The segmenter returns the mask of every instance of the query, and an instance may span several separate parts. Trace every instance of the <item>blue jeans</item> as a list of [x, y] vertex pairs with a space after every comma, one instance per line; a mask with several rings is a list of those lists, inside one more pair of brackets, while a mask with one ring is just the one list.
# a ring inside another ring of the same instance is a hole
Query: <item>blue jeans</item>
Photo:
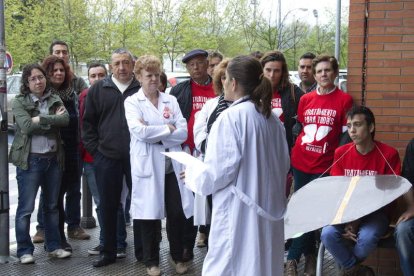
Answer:
[[[292, 239], [292, 243], [290, 244], [287, 260], [296, 260], [298, 263], [303, 253], [305, 255], [316, 254], [316, 247], [315, 230], [310, 232], [306, 233], [301, 236], [297, 238]], [[295, 192], [310, 182], [320, 177], [322, 174], [308, 174], [294, 168], [292, 168], [293, 175], [294, 179], [294, 190]], [[314, 199], [308, 199], [311, 200], [316, 200]]]
[[[88, 186], [93, 198], [94, 202], [96, 206], [96, 211], [98, 219], [98, 222], [101, 228], [99, 238], [99, 244], [103, 246], [103, 233], [104, 229], [102, 226], [102, 218], [100, 212], [100, 198], [95, 176], [95, 171], [93, 163], [84, 162], [83, 164], [84, 174], [86, 178]], [[125, 224], [124, 211], [120, 203], [117, 214], [117, 248], [126, 248], [127, 246], [126, 240], [127, 236], [126, 228]]]
[[33, 254], [34, 248], [30, 235], [30, 218], [34, 208], [36, 196], [40, 185], [43, 192], [44, 198], [43, 205], [41, 209], [44, 218], [45, 234], [45, 247], [48, 252], [61, 248], [60, 243], [61, 239], [58, 226], [59, 220], [59, 216], [57, 204], [61, 181], [62, 173], [57, 161], [56, 157], [41, 157], [30, 154], [28, 159], [29, 165], [28, 170], [23, 170], [17, 167], [16, 170], [18, 189], [18, 204], [15, 221], [17, 246], [17, 258], [25, 254]]
[[343, 268], [347, 269], [352, 267], [356, 264], [366, 259], [371, 252], [376, 248], [379, 240], [387, 231], [389, 223], [387, 216], [381, 211], [377, 211], [362, 218], [357, 235], [357, 242], [351, 248], [348, 241], [342, 237], [344, 230], [345, 224], [327, 226], [322, 229], [321, 240], [325, 246], [335, 259], [338, 264]]
[[414, 275], [414, 217], [409, 220], [405, 221], [398, 224], [395, 231], [395, 235], [396, 244], [398, 251], [400, 259], [400, 264], [403, 272], [405, 276]]
[[[81, 165], [79, 150], [77, 145], [75, 146], [65, 148], [65, 168], [63, 172], [62, 182], [61, 189], [61, 198], [60, 207], [60, 212], [61, 216], [64, 216], [64, 220], [68, 225], [68, 229], [74, 229], [80, 226], [80, 221], [81, 181], [80, 177], [81, 175], [80, 165]], [[43, 219], [40, 212], [38, 212], [37, 221], [38, 219], [38, 224], [37, 229], [43, 229]], [[39, 211], [43, 200], [43, 192], [41, 192], [39, 203]], [[60, 224], [61, 234], [64, 233], [63, 226], [63, 220]], [[66, 197], [64, 210], [63, 207], [63, 198], [64, 194]]]

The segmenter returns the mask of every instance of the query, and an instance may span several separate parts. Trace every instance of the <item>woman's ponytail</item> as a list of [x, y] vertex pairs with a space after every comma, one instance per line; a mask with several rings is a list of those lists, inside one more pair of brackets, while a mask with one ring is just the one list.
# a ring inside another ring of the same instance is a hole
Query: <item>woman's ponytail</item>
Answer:
[[252, 101], [255, 105], [258, 110], [267, 118], [269, 118], [271, 114], [272, 109], [271, 105], [272, 97], [272, 89], [271, 82], [265, 77], [261, 73], [259, 85], [255, 88], [251, 94], [251, 99]]
[[246, 95], [249, 95], [251, 100], [255, 105], [257, 110], [261, 113], [268, 118], [271, 114], [272, 87], [270, 82], [267, 78], [263, 76], [263, 70], [260, 62], [256, 59], [250, 56], [238, 56], [231, 60], [227, 68], [227, 71], [230, 77], [236, 79], [238, 83]]

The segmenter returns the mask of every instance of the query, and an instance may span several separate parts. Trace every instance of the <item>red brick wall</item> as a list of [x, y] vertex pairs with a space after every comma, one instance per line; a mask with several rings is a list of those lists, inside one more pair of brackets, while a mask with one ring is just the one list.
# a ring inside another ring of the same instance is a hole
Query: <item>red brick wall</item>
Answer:
[[[376, 138], [393, 146], [399, 150], [402, 158], [408, 141], [414, 138], [414, 0], [369, 0], [368, 8], [369, 14], [367, 32], [368, 38], [366, 90], [365, 99], [366, 105], [372, 109], [376, 117], [377, 124], [376, 133]], [[357, 103], [361, 103], [362, 95], [362, 72], [364, 41], [364, 22], [365, 0], [350, 0], [349, 29], [348, 91]]]

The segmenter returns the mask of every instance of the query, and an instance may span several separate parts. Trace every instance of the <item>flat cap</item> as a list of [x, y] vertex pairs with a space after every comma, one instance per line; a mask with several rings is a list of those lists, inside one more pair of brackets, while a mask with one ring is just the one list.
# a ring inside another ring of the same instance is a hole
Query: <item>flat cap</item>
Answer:
[[185, 54], [186, 55], [182, 58], [182, 62], [185, 63], [186, 63], [191, 59], [197, 56], [202, 56], [206, 57], [208, 56], [208, 52], [204, 50], [200, 49], [195, 49], [191, 51]]

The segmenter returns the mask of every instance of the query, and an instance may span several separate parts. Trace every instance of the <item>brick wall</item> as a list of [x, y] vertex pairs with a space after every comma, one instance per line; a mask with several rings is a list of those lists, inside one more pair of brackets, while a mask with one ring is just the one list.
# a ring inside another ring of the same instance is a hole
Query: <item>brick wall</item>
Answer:
[[[376, 138], [395, 147], [399, 150], [402, 158], [408, 141], [414, 138], [414, 0], [369, 0], [368, 7], [369, 15], [367, 31], [367, 55], [366, 88], [365, 99], [366, 105], [372, 109], [376, 117], [377, 124], [376, 129]], [[357, 103], [361, 103], [362, 97], [362, 72], [364, 41], [364, 22], [365, 0], [350, 0], [349, 29], [348, 91]]]

